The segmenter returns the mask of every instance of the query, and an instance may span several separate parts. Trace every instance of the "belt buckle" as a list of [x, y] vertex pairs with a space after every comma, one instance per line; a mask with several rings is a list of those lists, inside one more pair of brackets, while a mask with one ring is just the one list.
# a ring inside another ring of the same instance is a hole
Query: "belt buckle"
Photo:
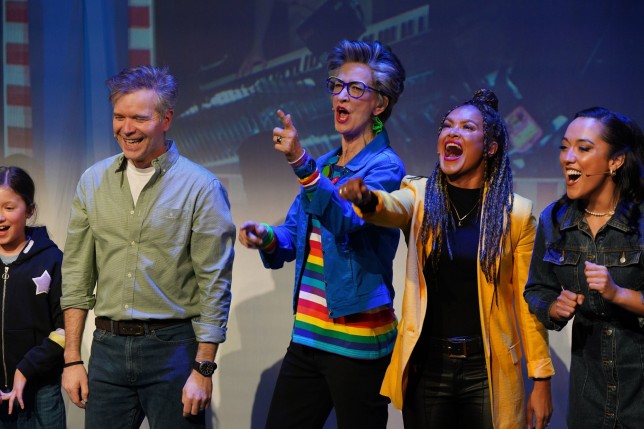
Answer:
[[[467, 340], [463, 339], [453, 339], [451, 338], [447, 340], [449, 341], [448, 348], [448, 357], [458, 359], [466, 359], [468, 355], [467, 352]], [[453, 350], [456, 348], [458, 350]], [[459, 346], [461, 347], [454, 347]]]
[[122, 335], [131, 336], [140, 336], [145, 334], [145, 327], [143, 324], [129, 325], [124, 324], [124, 325], [119, 326], [119, 330]]

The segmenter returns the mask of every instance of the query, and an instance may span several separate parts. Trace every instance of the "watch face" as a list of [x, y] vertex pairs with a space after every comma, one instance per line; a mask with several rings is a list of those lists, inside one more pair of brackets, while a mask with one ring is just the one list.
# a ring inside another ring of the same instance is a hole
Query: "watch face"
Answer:
[[207, 377], [211, 376], [214, 372], [216, 367], [214, 363], [209, 361], [205, 361], [201, 362], [197, 362], [196, 364], [196, 368], [195, 369], [202, 375]]

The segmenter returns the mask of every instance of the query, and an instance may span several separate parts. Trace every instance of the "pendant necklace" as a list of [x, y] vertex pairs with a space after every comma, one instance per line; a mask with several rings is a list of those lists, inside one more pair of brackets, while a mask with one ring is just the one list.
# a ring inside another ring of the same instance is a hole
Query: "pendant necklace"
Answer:
[[458, 211], [452, 201], [450, 201], [450, 203], [456, 215], [458, 222], [457, 226], [460, 227], [462, 226], [462, 222], [478, 207], [480, 203], [480, 199], [479, 199], [474, 206], [465, 215], [461, 216], [460, 215]]

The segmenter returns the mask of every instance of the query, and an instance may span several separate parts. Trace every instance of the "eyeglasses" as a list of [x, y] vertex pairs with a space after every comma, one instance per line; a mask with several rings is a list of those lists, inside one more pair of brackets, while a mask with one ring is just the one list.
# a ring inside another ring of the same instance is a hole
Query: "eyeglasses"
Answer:
[[380, 93], [377, 89], [371, 87], [360, 81], [345, 82], [340, 79], [336, 77], [330, 77], [326, 80], [327, 90], [330, 94], [337, 95], [341, 93], [344, 88], [347, 88], [347, 92], [349, 96], [355, 99], [361, 98], [364, 94], [366, 90], [369, 90]]

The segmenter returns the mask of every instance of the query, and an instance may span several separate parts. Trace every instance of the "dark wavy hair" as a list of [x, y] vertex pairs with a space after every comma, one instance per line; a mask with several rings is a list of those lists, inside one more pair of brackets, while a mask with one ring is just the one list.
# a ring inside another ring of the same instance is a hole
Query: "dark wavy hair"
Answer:
[[[618, 209], [624, 210], [624, 214], [629, 220], [630, 226], [637, 230], [637, 219], [639, 215], [638, 205], [644, 201], [644, 134], [636, 122], [626, 116], [602, 107], [592, 107], [578, 111], [573, 118], [589, 118], [594, 119], [601, 123], [603, 127], [601, 138], [609, 145], [609, 158], [624, 155], [624, 163], [611, 178], [614, 182], [616, 195], [620, 201]], [[558, 225], [557, 214], [562, 206], [572, 204], [573, 201], [564, 194], [557, 202], [552, 213], [554, 223]]]
[[603, 125], [602, 139], [610, 146], [609, 159], [624, 154], [624, 164], [617, 170], [612, 178], [616, 186], [616, 191], [620, 197], [628, 201], [638, 203], [644, 200], [644, 136], [638, 124], [626, 116], [602, 107], [594, 107], [577, 112], [574, 118], [590, 118], [595, 119]]
[[113, 106], [115, 101], [123, 95], [128, 94], [143, 89], [149, 89], [155, 91], [158, 97], [157, 105], [155, 109], [160, 116], [164, 117], [167, 111], [174, 110], [178, 96], [178, 86], [175, 79], [169, 72], [168, 67], [157, 67], [146, 65], [122, 69], [120, 73], [109, 78], [106, 82], [109, 92], [109, 100]]
[[30, 175], [26, 171], [19, 167], [15, 166], [0, 166], [0, 186], [7, 186], [22, 198], [26, 205], [28, 214], [32, 215], [35, 213], [36, 207], [34, 200], [35, 190], [35, 185]]
[[406, 73], [400, 61], [389, 48], [376, 41], [354, 41], [342, 40], [329, 54], [327, 60], [327, 70], [330, 76], [336, 76], [343, 64], [350, 62], [362, 63], [369, 66], [372, 70], [373, 80], [372, 86], [379, 91], [379, 97], [386, 96], [389, 100], [388, 107], [378, 116], [383, 123], [390, 117], [393, 107], [404, 90], [404, 84]]
[[[504, 247], [503, 242], [510, 230], [510, 215], [513, 205], [513, 178], [508, 153], [509, 137], [505, 123], [498, 111], [498, 99], [492, 91], [485, 89], [478, 89], [471, 99], [450, 109], [443, 118], [441, 125], [450, 113], [457, 108], [467, 105], [475, 106], [481, 113], [483, 120], [483, 153], [484, 171], [482, 195], [482, 214], [479, 238], [480, 264], [487, 281], [494, 284], [496, 289], [498, 279], [497, 262]], [[432, 246], [430, 254], [423, 255], [424, 263], [431, 263], [433, 270], [437, 269], [443, 243], [445, 240], [451, 258], [451, 247], [449, 241], [445, 239], [447, 230], [454, 227], [452, 216], [450, 215], [446, 176], [438, 162], [427, 183], [424, 204], [424, 215], [421, 228], [421, 243], [427, 243], [431, 236]], [[493, 142], [497, 143], [497, 151], [493, 154], [489, 155], [489, 148]]]

